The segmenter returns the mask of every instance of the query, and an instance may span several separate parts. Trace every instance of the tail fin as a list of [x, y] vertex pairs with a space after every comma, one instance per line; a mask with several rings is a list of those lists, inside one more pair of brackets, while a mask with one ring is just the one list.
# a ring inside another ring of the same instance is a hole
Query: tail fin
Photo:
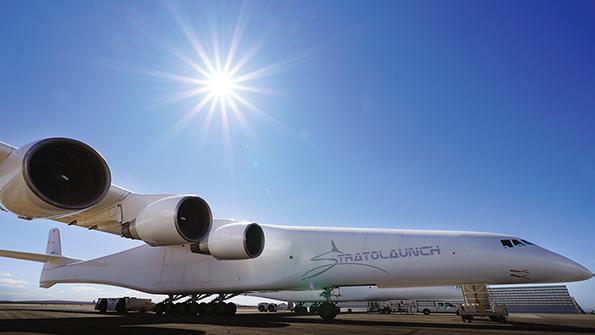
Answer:
[[[45, 255], [62, 256], [62, 252], [60, 232], [58, 228], [51, 228], [48, 234], [48, 238]], [[45, 271], [60, 265], [64, 265], [64, 262], [45, 262], [43, 266], [42, 275], [44, 270]]]
[[46, 250], [46, 254], [50, 255], [54, 255], [61, 256], [62, 254], [61, 240], [60, 233], [59, 229], [55, 228], [49, 230], [47, 245]]

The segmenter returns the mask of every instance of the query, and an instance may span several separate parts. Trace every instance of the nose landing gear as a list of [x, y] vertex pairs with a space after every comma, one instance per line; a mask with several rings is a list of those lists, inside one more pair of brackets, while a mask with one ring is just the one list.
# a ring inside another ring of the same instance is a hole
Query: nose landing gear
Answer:
[[330, 302], [323, 302], [318, 308], [318, 313], [321, 318], [325, 321], [329, 321], [334, 320], [334, 319], [337, 315], [339, 313], [338, 308], [334, 303]]
[[337, 316], [340, 311], [340, 308], [336, 306], [336, 304], [331, 301], [331, 295], [333, 288], [325, 288], [321, 294], [321, 295], [326, 301], [317, 306], [318, 313], [321, 318], [325, 321], [332, 321]]

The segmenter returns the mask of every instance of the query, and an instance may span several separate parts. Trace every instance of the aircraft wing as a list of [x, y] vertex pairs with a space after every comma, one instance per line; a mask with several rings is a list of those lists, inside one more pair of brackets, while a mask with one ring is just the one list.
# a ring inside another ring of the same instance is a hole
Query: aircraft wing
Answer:
[[[112, 184], [109, 166], [103, 157], [93, 148], [83, 142], [66, 138], [48, 138], [17, 148], [0, 142], [0, 209], [13, 213], [23, 219], [47, 219], [143, 241], [152, 246], [177, 245], [190, 244], [192, 252], [211, 255], [218, 259], [246, 259], [258, 257], [264, 248], [264, 231], [258, 224], [252, 222], [221, 220], [213, 222], [210, 206], [202, 197], [194, 195], [140, 194]], [[45, 260], [47, 256], [34, 256], [22, 254], [11, 254], [17, 256]]]
[[[92, 206], [86, 208], [81, 211], [76, 211], [71, 214], [65, 211], [66, 215], [49, 215], [45, 217], [57, 221], [69, 224], [97, 230], [114, 234], [121, 235], [121, 225], [134, 219], [141, 209], [153, 202], [169, 196], [167, 195], [152, 195], [136, 194], [118, 186], [110, 184], [109, 188], [101, 200]], [[24, 155], [19, 155], [19, 149], [8, 144], [0, 142], [0, 165], [14, 157], [15, 163], [26, 164], [26, 153], [35, 147], [30, 148], [24, 147], [25, 151]], [[0, 178], [11, 173], [10, 169], [0, 169]], [[32, 218], [35, 216], [19, 215], [23, 218]], [[48, 160], [42, 163], [49, 164]], [[62, 159], [65, 157], [60, 157], [57, 159]]]
[[141, 210], [153, 202], [169, 197], [171, 195], [160, 195], [142, 194], [134, 193], [118, 186], [112, 184], [109, 189], [105, 197], [96, 205], [83, 211], [67, 216], [56, 218], [54, 219], [57, 221], [86, 228], [92, 230], [97, 230], [118, 235], [121, 235], [122, 225], [134, 220]]
[[0, 209], [14, 213], [22, 219], [33, 219], [42, 218], [136, 239], [141, 239], [152, 245], [180, 244], [199, 241], [210, 230], [212, 222], [210, 207], [202, 198], [192, 195], [142, 194], [132, 192], [111, 183], [111, 173], [105, 159], [93, 148], [83, 142], [66, 138], [47, 138], [19, 148], [0, 142]]
[[2, 142], [0, 142], [0, 165], [4, 160], [4, 159], [8, 157], [13, 150], [15, 150], [15, 148], [9, 145]]

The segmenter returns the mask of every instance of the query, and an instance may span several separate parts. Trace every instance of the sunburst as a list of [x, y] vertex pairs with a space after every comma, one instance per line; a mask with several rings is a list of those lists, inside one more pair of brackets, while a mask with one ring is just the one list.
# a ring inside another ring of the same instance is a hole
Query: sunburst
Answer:
[[193, 105], [174, 126], [172, 131], [194, 124], [193, 120], [201, 111], [206, 113], [200, 125], [201, 145], [214, 118], [219, 115], [225, 140], [229, 144], [229, 130], [231, 122], [237, 123], [246, 131], [250, 130], [247, 114], [254, 115], [269, 124], [283, 130], [288, 130], [281, 123], [258, 107], [248, 98], [257, 95], [281, 95], [280, 91], [258, 86], [258, 80], [279, 73], [298, 61], [303, 55], [298, 55], [248, 71], [249, 65], [262, 46], [258, 44], [248, 47], [243, 55], [238, 53], [249, 17], [250, 3], [243, 3], [229, 43], [223, 43], [213, 24], [210, 35], [211, 45], [210, 49], [198, 36], [191, 21], [180, 7], [168, 2], [167, 7], [192, 49], [192, 54], [188, 54], [171, 45], [165, 45], [166, 50], [191, 69], [191, 73], [181, 74], [167, 71], [149, 70], [143, 74], [181, 84], [184, 88], [163, 100], [167, 102], [178, 102], [184, 100], [193, 100]]

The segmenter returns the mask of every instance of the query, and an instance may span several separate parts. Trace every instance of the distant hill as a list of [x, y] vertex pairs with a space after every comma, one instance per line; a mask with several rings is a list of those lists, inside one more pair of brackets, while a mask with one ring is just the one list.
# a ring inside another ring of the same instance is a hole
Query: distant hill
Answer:
[[[96, 303], [92, 301], [80, 301], [58, 300], [24, 300], [20, 301], [16, 300], [0, 300], [0, 304], [36, 304], [59, 305], [93, 305]], [[237, 307], [256, 307], [256, 305], [249, 305], [237, 304]]]
[[14, 303], [23, 304], [70, 304], [87, 305], [91, 305], [95, 303], [91, 301], [79, 301], [57, 300], [30, 300], [18, 301], [4, 300], [0, 300], [0, 304], [16, 304]]

